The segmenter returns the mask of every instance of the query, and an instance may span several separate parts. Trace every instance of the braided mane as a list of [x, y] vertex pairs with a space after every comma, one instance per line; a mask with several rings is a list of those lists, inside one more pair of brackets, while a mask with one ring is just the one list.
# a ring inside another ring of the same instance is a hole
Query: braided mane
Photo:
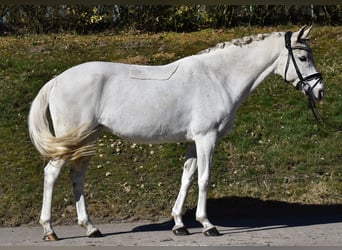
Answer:
[[278, 36], [278, 37], [282, 35], [280, 32], [272, 32], [274, 33], [257, 34], [259, 35], [246, 36], [238, 39], [234, 39], [231, 41], [222, 42], [215, 45], [214, 47], [208, 48], [197, 53], [198, 54], [206, 54], [215, 51], [219, 49], [222, 49], [232, 45], [235, 46], [241, 46], [245, 45], [250, 44], [254, 41], [261, 41], [269, 37], [274, 36]]

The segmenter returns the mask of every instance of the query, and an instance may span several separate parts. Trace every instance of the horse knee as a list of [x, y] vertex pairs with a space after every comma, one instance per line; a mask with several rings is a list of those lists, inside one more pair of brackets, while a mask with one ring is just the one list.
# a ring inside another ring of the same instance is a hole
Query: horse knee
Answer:
[[200, 192], [205, 191], [207, 191], [209, 188], [209, 184], [210, 184], [209, 180], [205, 179], [199, 179], [198, 182], [198, 187]]

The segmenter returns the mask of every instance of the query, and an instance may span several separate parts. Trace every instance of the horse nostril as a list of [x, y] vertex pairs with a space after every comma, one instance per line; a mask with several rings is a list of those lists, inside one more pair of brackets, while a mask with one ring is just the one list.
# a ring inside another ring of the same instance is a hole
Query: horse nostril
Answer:
[[324, 96], [324, 90], [320, 90], [318, 96], [319, 100], [322, 100]]

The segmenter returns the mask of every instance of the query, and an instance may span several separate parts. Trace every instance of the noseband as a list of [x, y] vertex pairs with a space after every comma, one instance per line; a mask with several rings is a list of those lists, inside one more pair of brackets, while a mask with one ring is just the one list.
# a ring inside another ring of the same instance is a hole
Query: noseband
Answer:
[[[299, 81], [296, 86], [296, 89], [303, 89], [306, 95], [310, 96], [312, 95], [312, 91], [315, 87], [322, 79], [322, 77], [320, 73], [316, 73], [303, 77], [299, 69], [294, 56], [293, 54], [293, 50], [303, 50], [307, 51], [310, 53], [313, 51], [309, 48], [305, 47], [291, 47], [291, 41], [292, 31], [291, 33], [290, 31], [285, 33], [285, 47], [287, 48], [288, 52], [288, 57], [285, 70], [285, 82], [290, 82], [286, 79], [288, 68], [289, 68], [290, 58], [291, 58], [295, 68]], [[309, 81], [313, 79], [317, 79], [316, 83], [311, 87], [308, 82]]]

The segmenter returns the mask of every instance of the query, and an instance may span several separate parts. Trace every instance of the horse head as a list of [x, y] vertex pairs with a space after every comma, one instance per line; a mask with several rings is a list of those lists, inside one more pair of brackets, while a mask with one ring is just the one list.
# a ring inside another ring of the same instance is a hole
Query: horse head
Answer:
[[321, 75], [316, 68], [312, 51], [307, 42], [309, 40], [308, 36], [312, 28], [305, 29], [306, 26], [304, 26], [298, 31], [293, 33], [291, 32], [285, 32], [285, 47], [283, 53], [280, 54], [278, 66], [276, 72], [280, 74], [284, 78], [286, 82], [290, 82], [298, 89], [302, 91], [311, 98], [318, 101], [322, 100], [324, 96], [324, 88], [323, 79]]

